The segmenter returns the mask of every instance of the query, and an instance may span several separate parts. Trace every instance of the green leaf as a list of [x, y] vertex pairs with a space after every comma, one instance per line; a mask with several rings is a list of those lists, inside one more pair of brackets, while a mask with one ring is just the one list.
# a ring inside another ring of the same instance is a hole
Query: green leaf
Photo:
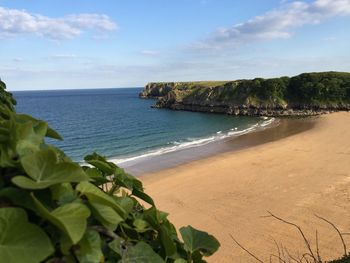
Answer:
[[78, 164], [70, 162], [64, 162], [58, 163], [57, 156], [54, 150], [48, 148], [26, 156], [21, 159], [22, 166], [26, 172], [30, 177], [22, 176], [17, 176], [12, 179], [12, 182], [20, 187], [27, 189], [43, 189], [55, 184], [63, 183], [68, 182], [76, 182], [87, 181], [89, 178], [84, 172]]
[[105, 177], [104, 177], [102, 173], [99, 169], [95, 168], [93, 168], [85, 166], [84, 169], [85, 173], [92, 179], [94, 185], [99, 186], [107, 183], [110, 181]]
[[17, 123], [13, 126], [13, 130], [11, 132], [13, 135], [12, 139], [16, 146], [16, 150], [19, 155], [22, 156], [38, 151], [43, 142], [44, 137], [46, 133], [47, 128], [47, 124], [44, 122], [40, 122], [34, 123], [31, 121], [27, 121], [23, 123]]
[[93, 153], [93, 154], [85, 156], [84, 160], [88, 163], [97, 168], [104, 173], [105, 173], [108, 175], [114, 174], [115, 166], [113, 163], [108, 162], [105, 158], [101, 156], [96, 153]]
[[173, 262], [176, 263], [187, 263], [189, 262], [185, 260], [180, 258], [181, 259], [177, 259]]
[[134, 176], [130, 175], [124, 171], [125, 170], [118, 167], [116, 167], [114, 173], [114, 182], [117, 184], [130, 190], [138, 190], [139, 192], [143, 192], [143, 189], [142, 182], [135, 178]]
[[135, 188], [132, 192], [133, 195], [150, 204], [153, 206], [155, 206], [153, 199], [148, 195], [142, 191], [140, 191], [136, 189]]
[[12, 204], [18, 206], [31, 210], [35, 211], [35, 205], [33, 201], [30, 196], [30, 193], [21, 189], [13, 187], [9, 187], [5, 188], [0, 189], [0, 197], [4, 197], [10, 200]]
[[121, 257], [123, 254], [125, 250], [128, 246], [128, 243], [126, 241], [119, 237], [117, 237], [112, 241], [108, 243], [108, 247], [119, 256]]
[[82, 237], [86, 229], [87, 223], [86, 219], [90, 216], [90, 211], [84, 204], [78, 203], [70, 203], [60, 206], [52, 211], [47, 210], [37, 198], [32, 194], [31, 194], [34, 201], [40, 214], [54, 225], [65, 232], [70, 238], [75, 245]]
[[113, 196], [113, 199], [125, 210], [126, 214], [132, 213], [131, 212], [134, 207], [136, 200], [126, 196], [121, 197]]
[[63, 140], [63, 139], [58, 132], [51, 128], [49, 126], [46, 133], [46, 136], [51, 138], [59, 140]]
[[64, 183], [60, 184], [57, 184], [50, 187], [50, 188], [52, 195], [52, 199], [56, 201], [60, 205], [72, 202], [77, 198], [76, 192], [74, 190], [71, 184], [69, 183]]
[[147, 221], [143, 220], [139, 218], [138, 218], [134, 220], [133, 224], [137, 232], [142, 233], [148, 231], [150, 228], [151, 230], [150, 226]]
[[159, 211], [154, 207], [152, 207], [144, 211], [144, 214], [143, 212], [144, 218], [150, 225], [156, 229], [157, 229], [160, 224]]
[[55, 139], [62, 140], [62, 137], [53, 129], [48, 126], [46, 122], [39, 120], [34, 118], [29, 115], [23, 114], [17, 114], [16, 116], [16, 120], [21, 123], [27, 122], [31, 122], [32, 123], [35, 125], [37, 125], [41, 123], [45, 123], [46, 124], [46, 128], [44, 133], [42, 134], [44, 135], [51, 138]]
[[80, 242], [78, 244], [78, 249], [74, 252], [77, 257], [80, 263], [87, 263], [102, 262], [103, 260], [103, 254], [101, 248], [101, 240], [98, 232], [93, 230], [87, 230]]
[[120, 222], [124, 221], [124, 220], [112, 207], [95, 202], [90, 202], [91, 207], [94, 215], [102, 224], [104, 226], [109, 230], [113, 231], [116, 229]]
[[167, 256], [169, 257], [173, 255], [176, 251], [176, 246], [170, 235], [170, 234], [167, 229], [163, 225], [160, 229], [160, 238]]
[[12, 263], [24, 262], [29, 263], [35, 263], [40, 262], [46, 258], [54, 252], [54, 249], [48, 237], [42, 229], [35, 225], [28, 222], [26, 213], [23, 209], [17, 208], [0, 208], [0, 256], [1, 262]]
[[141, 241], [134, 246], [133, 247], [129, 247], [125, 253], [124, 252], [122, 259], [118, 262], [123, 263], [165, 263], [165, 261], [147, 244]]
[[185, 246], [185, 248], [188, 252], [193, 253], [197, 251], [201, 252], [204, 256], [209, 256], [216, 252], [219, 248], [220, 244], [217, 239], [213, 236], [205, 232], [197, 230], [190, 226], [186, 226], [188, 227], [184, 227], [180, 228], [180, 232], [184, 242]]
[[99, 188], [92, 184], [88, 182], [82, 182], [77, 185], [76, 190], [87, 197], [90, 203], [92, 202], [95, 203], [99, 203], [114, 208], [118, 213], [118, 214], [124, 218], [126, 218], [127, 215], [125, 211], [122, 206], [118, 204], [115, 199], [104, 192]]
[[109, 166], [107, 162], [103, 162], [99, 160], [88, 160], [90, 161], [86, 161], [90, 164], [102, 171], [102, 172], [107, 174], [108, 175], [114, 174], [113, 173], [114, 169]]
[[153, 227], [157, 229], [160, 225], [166, 222], [167, 222], [167, 213], [157, 210], [154, 206], [144, 211], [143, 216], [144, 214], [144, 219]]

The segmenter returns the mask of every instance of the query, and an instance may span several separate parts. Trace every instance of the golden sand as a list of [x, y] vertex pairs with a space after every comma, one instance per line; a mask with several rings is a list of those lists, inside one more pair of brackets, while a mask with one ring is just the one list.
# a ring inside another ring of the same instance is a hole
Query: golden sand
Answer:
[[[263, 260], [269, 262], [269, 254], [278, 254], [274, 240], [288, 249], [289, 253], [296, 255], [306, 252], [304, 243], [294, 228], [266, 216], [269, 211], [287, 220], [298, 224], [303, 228], [313, 247], [315, 246], [315, 231], [318, 231], [320, 251], [324, 260], [342, 255], [342, 246], [336, 233], [328, 224], [316, 218], [314, 214], [324, 217], [336, 224], [342, 232], [350, 232], [350, 113], [342, 112], [321, 116], [313, 129], [289, 137], [236, 152], [221, 154], [141, 177], [147, 192], [154, 198], [159, 209], [169, 212], [171, 221], [177, 226], [190, 225], [210, 233], [217, 237], [221, 244], [220, 250], [207, 261], [212, 262], [255, 262], [233, 242], [230, 235], [234, 236], [237, 240]], [[350, 246], [350, 235], [346, 240]]]

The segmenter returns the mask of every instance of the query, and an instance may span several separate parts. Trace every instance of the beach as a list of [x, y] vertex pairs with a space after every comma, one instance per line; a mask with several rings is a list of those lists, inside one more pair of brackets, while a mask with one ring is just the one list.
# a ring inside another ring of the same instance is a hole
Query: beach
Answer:
[[[279, 246], [284, 246], [291, 255], [300, 256], [307, 251], [302, 239], [296, 229], [271, 217], [266, 217], [269, 211], [278, 216], [299, 225], [310, 240], [311, 246], [315, 249], [315, 234], [317, 229], [320, 254], [324, 261], [341, 256], [343, 252], [342, 245], [337, 234], [330, 225], [317, 218], [315, 214], [323, 217], [332, 222], [343, 232], [350, 232], [350, 223], [348, 219], [350, 207], [350, 113], [340, 112], [321, 116], [313, 121], [313, 127], [287, 136], [277, 136], [273, 140], [267, 139], [261, 143], [256, 143], [238, 150], [219, 153], [214, 155], [141, 176], [146, 192], [153, 197], [159, 209], [170, 213], [169, 218], [177, 227], [189, 225], [208, 232], [218, 238], [221, 244], [219, 251], [213, 256], [208, 258], [208, 262], [257, 262], [236, 245], [231, 236], [265, 262], [269, 262], [270, 254], [278, 254], [275, 240]], [[244, 140], [254, 142], [254, 136]], [[344, 236], [345, 240], [350, 242], [350, 236]]]

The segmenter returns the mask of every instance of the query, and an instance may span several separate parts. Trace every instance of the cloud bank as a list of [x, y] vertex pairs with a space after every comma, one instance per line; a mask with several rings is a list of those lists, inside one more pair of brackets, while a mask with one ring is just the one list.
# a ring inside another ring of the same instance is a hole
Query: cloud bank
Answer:
[[316, 1], [309, 3], [298, 1], [283, 4], [280, 8], [272, 10], [260, 16], [257, 16], [243, 23], [238, 24], [225, 28], [221, 28], [212, 33], [210, 37], [195, 44], [194, 47], [199, 49], [214, 48], [221, 48], [228, 45], [240, 44], [258, 40], [279, 39], [287, 38], [291, 37], [293, 33], [293, 29], [308, 25], [318, 24], [330, 18], [338, 16], [346, 16], [350, 15], [350, 0], [316, 0]]
[[53, 18], [37, 14], [31, 14], [24, 10], [11, 9], [0, 7], [0, 36], [5, 37], [13, 37], [25, 34], [32, 34], [46, 38], [55, 40], [70, 39], [77, 37], [88, 31], [106, 32], [116, 30], [118, 25], [110, 19], [107, 15], [101, 14], [77, 14], [69, 15], [59, 18]]

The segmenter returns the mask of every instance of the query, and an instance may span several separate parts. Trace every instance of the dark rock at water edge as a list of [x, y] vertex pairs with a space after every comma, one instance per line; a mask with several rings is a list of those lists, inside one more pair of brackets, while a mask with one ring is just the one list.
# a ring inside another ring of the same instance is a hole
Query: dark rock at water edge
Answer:
[[220, 113], [232, 115], [251, 116], [309, 116], [329, 113], [336, 111], [350, 111], [350, 73], [334, 72], [324, 72], [320, 73], [305, 73], [291, 78], [285, 77], [270, 79], [257, 78], [252, 80], [244, 80], [213, 82], [174, 82], [148, 83], [140, 94], [140, 98], [157, 98], [154, 108], [166, 108], [174, 110]]

